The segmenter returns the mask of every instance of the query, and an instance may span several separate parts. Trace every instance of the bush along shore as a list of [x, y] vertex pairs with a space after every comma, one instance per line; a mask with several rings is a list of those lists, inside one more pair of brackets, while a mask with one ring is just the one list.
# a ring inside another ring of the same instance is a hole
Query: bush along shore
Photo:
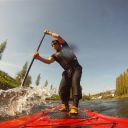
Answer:
[[19, 83], [13, 78], [6, 73], [0, 70], [0, 89], [6, 90], [9, 89], [14, 88], [19, 86]]

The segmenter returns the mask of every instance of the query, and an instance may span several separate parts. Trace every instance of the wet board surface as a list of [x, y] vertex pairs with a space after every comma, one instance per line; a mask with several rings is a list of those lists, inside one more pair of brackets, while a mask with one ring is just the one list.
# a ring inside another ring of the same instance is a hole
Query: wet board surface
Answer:
[[56, 110], [56, 111], [51, 112], [47, 115], [52, 119], [82, 119], [89, 118], [89, 116], [85, 113], [83, 113], [79, 111], [78, 114], [72, 115], [67, 112], [61, 112]]

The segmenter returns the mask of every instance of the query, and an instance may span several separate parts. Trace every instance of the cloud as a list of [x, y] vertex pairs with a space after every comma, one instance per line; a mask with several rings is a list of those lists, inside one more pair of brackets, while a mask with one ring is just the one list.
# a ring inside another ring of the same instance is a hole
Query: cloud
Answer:
[[0, 70], [1, 70], [9, 74], [10, 76], [15, 77], [16, 73], [17, 71], [18, 73], [18, 71], [21, 67], [19, 65], [7, 62], [3, 61], [0, 61]]
[[5, 67], [14, 68], [18, 69], [16, 68], [20, 68], [20, 66], [18, 65], [7, 62], [3, 61], [0, 61], [0, 67]]

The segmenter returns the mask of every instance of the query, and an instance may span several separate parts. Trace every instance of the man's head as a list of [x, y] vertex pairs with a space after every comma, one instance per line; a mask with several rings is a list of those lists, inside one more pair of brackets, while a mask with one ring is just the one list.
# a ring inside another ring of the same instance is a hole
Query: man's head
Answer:
[[61, 45], [58, 40], [53, 40], [51, 43], [52, 48], [56, 50], [59, 50], [61, 47]]

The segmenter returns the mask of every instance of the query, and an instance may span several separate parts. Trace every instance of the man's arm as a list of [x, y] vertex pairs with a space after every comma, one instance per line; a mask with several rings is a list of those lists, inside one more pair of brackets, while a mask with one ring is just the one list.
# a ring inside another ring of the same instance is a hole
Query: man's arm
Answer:
[[51, 56], [47, 58], [41, 57], [38, 52], [35, 52], [33, 55], [34, 58], [39, 60], [44, 63], [49, 64], [53, 63], [55, 61], [53, 57]]
[[53, 57], [43, 58], [45, 57], [38, 56], [38, 58], [37, 59], [44, 63], [49, 64], [53, 63], [55, 61]]
[[56, 38], [62, 45], [65, 41], [59, 34], [51, 32], [47, 30], [45, 30], [44, 33], [49, 35], [55, 38]]

